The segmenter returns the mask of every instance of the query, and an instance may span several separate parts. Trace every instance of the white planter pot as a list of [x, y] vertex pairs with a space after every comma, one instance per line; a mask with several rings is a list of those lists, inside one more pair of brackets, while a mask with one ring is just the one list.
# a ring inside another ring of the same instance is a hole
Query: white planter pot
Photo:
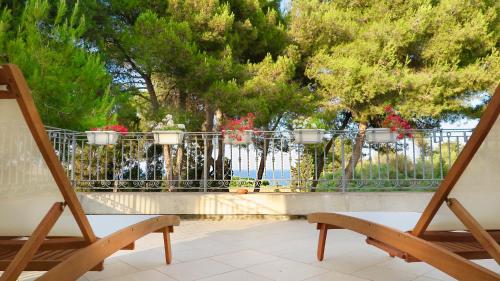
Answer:
[[324, 136], [324, 134], [325, 130], [321, 129], [295, 129], [294, 132], [295, 139], [295, 143], [300, 144], [314, 144], [321, 143]]
[[180, 130], [172, 130], [168, 131], [153, 131], [154, 142], [155, 144], [168, 145], [175, 145], [182, 144], [183, 142], [184, 132]]
[[[228, 131], [224, 134], [224, 138], [223, 142], [227, 144], [238, 145], [248, 144], [252, 143], [253, 139], [252, 141], [253, 131], [251, 130], [246, 130], [244, 131], [235, 131], [237, 132]], [[237, 136], [240, 136], [240, 140], [238, 140]]]
[[88, 143], [94, 145], [115, 145], [119, 137], [119, 133], [114, 131], [86, 131], [87, 139], [88, 139]]
[[397, 133], [392, 131], [388, 128], [371, 128], [366, 130], [366, 133], [365, 138], [367, 142], [374, 143], [385, 143], [396, 142], [397, 140]]

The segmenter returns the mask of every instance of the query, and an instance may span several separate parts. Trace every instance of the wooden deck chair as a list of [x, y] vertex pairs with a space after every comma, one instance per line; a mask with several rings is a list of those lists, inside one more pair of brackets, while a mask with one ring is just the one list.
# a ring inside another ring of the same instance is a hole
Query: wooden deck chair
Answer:
[[104, 259], [121, 249], [133, 249], [136, 240], [152, 232], [163, 232], [166, 260], [167, 265], [171, 262], [170, 232], [179, 224], [179, 217], [171, 215], [154, 217], [125, 228], [99, 240], [94, 233], [48, 137], [22, 74], [16, 65], [0, 65], [0, 271], [4, 271], [0, 277], [1, 281], [16, 280], [23, 271], [48, 271], [38, 280], [75, 280], [89, 270], [102, 270]]
[[406, 232], [372, 221], [354, 213], [343, 214], [335, 213], [313, 213], [308, 216], [308, 222], [317, 224], [320, 233], [317, 254], [318, 260], [323, 260], [326, 239], [328, 229], [348, 229], [367, 236], [366, 242], [385, 251], [392, 257], [399, 257], [409, 262], [423, 261], [459, 280], [500, 280], [500, 275], [468, 260], [470, 259], [493, 259], [500, 264], [500, 121], [498, 117], [500, 110], [500, 85], [496, 90], [478, 125], [445, 178], [435, 193], [412, 230]]

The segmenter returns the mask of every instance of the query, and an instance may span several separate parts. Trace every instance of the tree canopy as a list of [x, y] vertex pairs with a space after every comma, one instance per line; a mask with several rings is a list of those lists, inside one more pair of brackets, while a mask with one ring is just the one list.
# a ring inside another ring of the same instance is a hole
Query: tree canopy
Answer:
[[115, 118], [114, 109], [115, 99], [111, 94], [110, 84], [111, 78], [99, 54], [85, 49], [82, 42], [86, 26], [84, 17], [81, 13], [78, 5], [70, 7], [62, 0], [56, 5], [52, 5], [46, 0], [31, 0], [25, 2], [24, 7], [20, 7], [19, 2], [2, 7], [0, 14], [0, 63], [16, 63], [22, 70], [32, 91], [34, 99], [44, 122], [49, 125], [70, 129], [83, 130], [113, 122]]
[[438, 119], [453, 117], [457, 114], [470, 115], [474, 113], [474, 104], [468, 103], [469, 99], [483, 92], [492, 93], [499, 80], [500, 55], [497, 49], [499, 40], [498, 17], [494, 1], [430, 1], [424, 0], [402, 1], [308, 1], [297, 0], [293, 2], [290, 17], [289, 30], [291, 36], [305, 57], [305, 76], [318, 84], [317, 88], [324, 98], [325, 106], [337, 110], [350, 110], [357, 122], [376, 122], [385, 105], [394, 105], [409, 118], [430, 117]]
[[119, 121], [139, 130], [149, 130], [148, 122], [158, 120], [168, 112], [182, 117], [189, 130], [218, 130], [218, 116], [240, 116], [252, 111], [260, 128], [271, 129], [280, 121], [284, 125], [295, 116], [319, 116], [328, 124], [335, 124], [337, 116], [352, 115], [354, 124], [379, 127], [384, 105], [391, 105], [417, 126], [437, 126], [440, 121], [462, 116], [477, 117], [500, 78], [499, 17], [495, 1], [422, 0], [402, 1], [346, 1], [294, 0], [286, 11], [280, 8], [280, 1], [248, 0], [159, 0], [151, 1], [125, 0], [94, 0], [66, 1], [30, 0], [25, 2], [3, 1], [0, 17], [0, 58], [2, 63], [9, 62], [18, 64], [25, 73], [44, 121], [48, 124], [67, 128], [80, 129]]

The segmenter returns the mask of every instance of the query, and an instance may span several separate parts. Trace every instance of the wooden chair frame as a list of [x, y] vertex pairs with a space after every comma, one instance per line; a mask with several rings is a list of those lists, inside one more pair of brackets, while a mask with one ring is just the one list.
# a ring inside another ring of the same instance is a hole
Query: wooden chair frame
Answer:
[[[89, 270], [103, 270], [103, 260], [120, 249], [129, 250], [134, 249], [134, 241], [152, 232], [163, 232], [166, 264], [170, 264], [172, 259], [170, 236], [174, 226], [181, 224], [178, 216], [170, 215], [158, 216], [132, 225], [101, 239], [96, 237], [66, 174], [56, 155], [34, 103], [25, 79], [17, 66], [10, 64], [0, 65], [0, 99], [15, 99], [18, 104], [35, 141], [63, 197], [64, 202], [55, 202], [29, 237], [23, 240], [16, 236], [0, 236], [0, 271], [5, 271], [0, 277], [0, 281], [7, 281], [16, 280], [22, 272], [31, 270], [42, 271], [48, 271], [38, 280], [75, 280]], [[69, 208], [82, 234], [82, 237], [53, 237], [47, 236], [66, 207]]]
[[[498, 86], [478, 125], [445, 178], [437, 190], [412, 231], [404, 232], [379, 224], [347, 215], [332, 213], [313, 213], [308, 216], [308, 222], [317, 224], [319, 232], [319, 237], [317, 253], [318, 260], [323, 260], [328, 229], [348, 229], [367, 236], [366, 242], [387, 252], [393, 257], [397, 256], [409, 262], [423, 261], [459, 280], [469, 280], [500, 281], [500, 275], [468, 260], [492, 258], [500, 265], [500, 230], [485, 230], [457, 199], [449, 198], [449, 194], [486, 137], [497, 118], [500, 112], [500, 86]], [[450, 209], [469, 231], [464, 232], [442, 231], [428, 231], [427, 228], [439, 209], [445, 202]]]

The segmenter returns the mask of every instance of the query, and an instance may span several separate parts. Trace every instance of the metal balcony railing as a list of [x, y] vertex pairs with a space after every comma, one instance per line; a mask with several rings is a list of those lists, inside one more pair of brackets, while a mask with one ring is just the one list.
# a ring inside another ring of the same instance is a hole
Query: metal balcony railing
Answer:
[[259, 132], [253, 135], [253, 143], [246, 145], [225, 144], [221, 133], [186, 132], [182, 145], [159, 145], [154, 143], [152, 133], [129, 133], [119, 138], [117, 144], [100, 146], [88, 144], [85, 133], [47, 127], [48, 132], [58, 156], [75, 188], [80, 191], [197, 191], [205, 192], [230, 191], [245, 187], [248, 191], [273, 192], [340, 191], [384, 191], [433, 190], [442, 180], [471, 134], [473, 130], [414, 130], [412, 139], [407, 137], [392, 143], [373, 143], [363, 142], [360, 157], [356, 165], [349, 165], [352, 157], [357, 131], [328, 131], [320, 144], [295, 144], [292, 131]]

